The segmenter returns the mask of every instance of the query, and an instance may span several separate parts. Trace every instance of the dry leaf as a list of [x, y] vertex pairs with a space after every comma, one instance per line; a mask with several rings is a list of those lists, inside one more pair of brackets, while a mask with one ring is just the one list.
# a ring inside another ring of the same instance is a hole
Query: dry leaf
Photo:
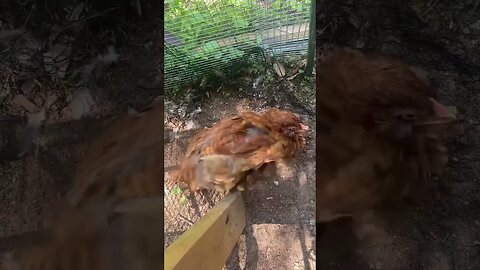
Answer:
[[[65, 77], [66, 73], [68, 67], [70, 62], [71, 48], [70, 44], [65, 44], [57, 43], [51, 47], [49, 51], [43, 54], [43, 58], [45, 70], [54, 78], [59, 78], [61, 79]], [[72, 42], [72, 37], [69, 36], [66, 38], [68, 43]]]
[[292, 80], [297, 77], [300, 73], [301, 72], [298, 72], [288, 77], [287, 80], [290, 80], [288, 81]]
[[279, 77], [283, 78], [285, 75], [286, 74], [284, 66], [277, 61], [275, 60], [273, 64], [273, 68], [275, 72], [276, 72]]
[[71, 22], [75, 22], [79, 20], [80, 18], [80, 16], [84, 9], [85, 4], [84, 2], [80, 2], [72, 11], [72, 12], [69, 17], [69, 21]]
[[16, 58], [19, 63], [25, 66], [33, 67], [34, 63], [31, 61], [33, 57], [34, 53], [41, 49], [43, 47], [41, 42], [32, 37], [29, 33], [25, 33], [27, 34], [22, 35], [17, 44], [18, 48], [15, 53]]
[[37, 106], [27, 99], [25, 96], [21, 95], [18, 95], [13, 98], [13, 103], [14, 103], [19, 106], [20, 106], [26, 110], [31, 113], [35, 112], [37, 110]]

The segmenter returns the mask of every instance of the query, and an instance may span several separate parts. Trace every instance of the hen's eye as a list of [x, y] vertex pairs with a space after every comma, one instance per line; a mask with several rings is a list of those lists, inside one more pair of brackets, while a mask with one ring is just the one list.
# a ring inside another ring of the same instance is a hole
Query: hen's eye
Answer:
[[417, 116], [415, 115], [417, 114], [410, 113], [406, 113], [402, 115], [402, 118], [405, 120], [415, 120]]

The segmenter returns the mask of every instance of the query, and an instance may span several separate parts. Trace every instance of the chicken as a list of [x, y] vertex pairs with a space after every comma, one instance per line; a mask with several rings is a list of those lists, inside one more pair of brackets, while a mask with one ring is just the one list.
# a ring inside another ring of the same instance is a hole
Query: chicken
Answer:
[[448, 108], [438, 102], [434, 88], [429, 84], [426, 74], [420, 69], [408, 66], [397, 58], [379, 54], [366, 55], [358, 51], [346, 49], [337, 49], [330, 53], [323, 59], [317, 58], [317, 79], [316, 83], [317, 107], [317, 168], [316, 195], [317, 223], [328, 222], [344, 216], [359, 217], [363, 214], [395, 202], [421, 189], [424, 184], [428, 184], [434, 176], [442, 176], [448, 159], [446, 141], [448, 129], [455, 121]]
[[40, 241], [17, 249], [9, 253], [6, 257], [4, 269], [11, 270], [44, 270], [48, 269], [69, 270], [119, 270], [123, 269], [136, 270], [158, 269], [163, 253], [163, 216], [163, 197], [158, 198], [136, 199], [126, 201], [117, 205], [103, 202], [96, 202], [71, 211], [67, 211], [58, 216], [52, 226], [43, 232]]
[[163, 100], [159, 100], [158, 104], [154, 104], [145, 111], [120, 117], [101, 134], [92, 143], [78, 165], [74, 175], [73, 186], [66, 196], [69, 203], [72, 207], [78, 207], [87, 202], [107, 199], [115, 201], [120, 201], [131, 198], [163, 195], [163, 157], [163, 117], [164, 113]]
[[204, 129], [193, 137], [179, 166], [178, 170], [171, 172], [174, 181], [187, 183], [191, 192], [203, 189], [215, 189], [220, 192], [227, 192], [244, 178], [249, 171], [257, 169], [264, 164], [291, 156], [305, 145], [305, 138], [308, 127], [302, 124], [299, 118], [291, 112], [273, 108], [263, 113], [245, 112], [241, 113], [237, 116], [221, 120], [210, 128]]

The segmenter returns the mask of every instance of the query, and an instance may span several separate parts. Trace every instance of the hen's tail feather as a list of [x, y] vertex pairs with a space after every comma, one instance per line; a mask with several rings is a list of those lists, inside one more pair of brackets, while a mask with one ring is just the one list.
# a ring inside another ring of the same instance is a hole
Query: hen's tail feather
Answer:
[[176, 168], [169, 171], [165, 170], [166, 176], [167, 174], [173, 183], [177, 183], [181, 182], [182, 178], [182, 171], [177, 168]]

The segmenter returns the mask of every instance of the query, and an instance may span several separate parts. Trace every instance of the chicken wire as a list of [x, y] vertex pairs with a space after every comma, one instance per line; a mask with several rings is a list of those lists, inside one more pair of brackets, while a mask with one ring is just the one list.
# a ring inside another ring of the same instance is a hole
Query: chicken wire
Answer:
[[165, 182], [164, 217], [164, 230], [165, 234], [164, 241], [164, 246], [167, 247], [202, 217], [217, 203], [225, 196], [223, 194], [208, 190], [203, 190], [194, 194], [189, 194], [186, 192], [179, 193], [175, 191], [180, 189], [178, 186], [170, 181]]
[[165, 50], [164, 54], [165, 88], [170, 89], [180, 86], [210, 71], [224, 68], [233, 60], [241, 58], [254, 48], [261, 48], [275, 55], [295, 55], [309, 53], [310, 66], [312, 67], [314, 46], [308, 43], [314, 43], [315, 37], [310, 30], [310, 26], [314, 27], [314, 2], [307, 0], [193, 0], [189, 1], [177, 0], [165, 0], [165, 31], [164, 35]]
[[[189, 141], [190, 136], [185, 136], [165, 144], [165, 166], [166, 172], [164, 190], [164, 230], [165, 234], [164, 241], [164, 246], [167, 247], [202, 217], [217, 203], [225, 196], [215, 191], [206, 190], [202, 190], [191, 195], [186, 185], [182, 184], [173, 183], [168, 173], [169, 168], [174, 168], [181, 159]], [[196, 129], [191, 131], [194, 133], [200, 131]]]

